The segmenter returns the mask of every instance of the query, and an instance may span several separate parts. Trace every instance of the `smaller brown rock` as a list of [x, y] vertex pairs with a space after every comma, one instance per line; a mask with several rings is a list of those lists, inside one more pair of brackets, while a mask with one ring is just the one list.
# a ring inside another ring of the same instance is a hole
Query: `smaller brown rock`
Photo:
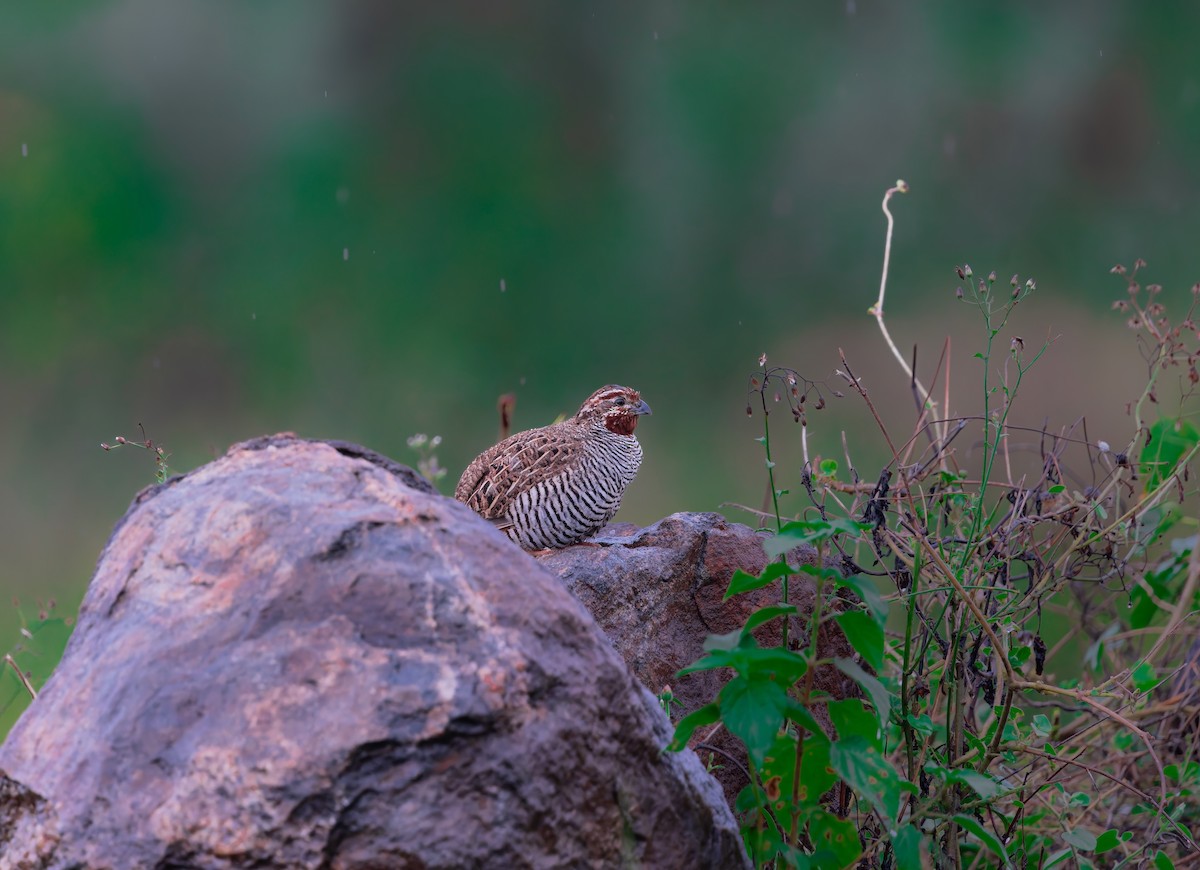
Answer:
[[[777, 584], [722, 600], [735, 570], [758, 575], [769, 561], [761, 545], [767, 534], [728, 521], [718, 513], [675, 513], [643, 529], [624, 523], [607, 527], [592, 540], [602, 546], [578, 546], [537, 556], [539, 563], [560, 578], [591, 612], [636, 676], [655, 694], [669, 686], [679, 707], [671, 713], [674, 721], [714, 699], [730, 675], [725, 670], [703, 671], [679, 677], [678, 672], [704, 656], [703, 644], [708, 635], [729, 633], [742, 627], [750, 614], [764, 606], [781, 603]], [[808, 644], [808, 623], [815, 601], [815, 587], [808, 576], [792, 576], [789, 597], [800, 613], [791, 622], [792, 647]], [[814, 673], [814, 687], [837, 699], [860, 696], [857, 685], [832, 666], [823, 666]], [[821, 658], [857, 657], [836, 625], [824, 625], [817, 652]], [[746, 781], [745, 773], [723, 757], [716, 775], [731, 806]], [[734, 756], [744, 766], [744, 751], [723, 728], [712, 739], [717, 749]], [[781, 620], [775, 620], [757, 629], [754, 635], [764, 647], [781, 643]], [[792, 565], [815, 563], [817, 553], [810, 547], [800, 547], [788, 556]], [[830, 725], [823, 705], [812, 711], [822, 725]]]

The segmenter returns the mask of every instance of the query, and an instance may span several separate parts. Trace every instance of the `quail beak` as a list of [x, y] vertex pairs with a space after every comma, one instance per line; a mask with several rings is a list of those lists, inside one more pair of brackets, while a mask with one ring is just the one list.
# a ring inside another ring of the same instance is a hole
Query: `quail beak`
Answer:
[[632, 412], [637, 415], [651, 415], [652, 413], [650, 406], [643, 400], [639, 400], [639, 402], [633, 407]]

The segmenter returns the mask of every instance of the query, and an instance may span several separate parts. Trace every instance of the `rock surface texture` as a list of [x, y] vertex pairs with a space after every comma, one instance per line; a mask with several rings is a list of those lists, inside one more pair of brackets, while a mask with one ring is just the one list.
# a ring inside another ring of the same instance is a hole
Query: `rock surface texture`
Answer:
[[716, 785], [693, 754], [662, 754], [671, 731], [655, 701], [636, 681], [590, 617], [559, 581], [463, 505], [436, 494], [413, 472], [361, 448], [276, 436], [235, 446], [224, 458], [139, 495], [101, 557], [61, 666], [0, 749], [0, 866], [5, 867], [720, 867], [746, 866], [736, 827]]
[[[765, 535], [713, 513], [677, 513], [643, 529], [629, 524], [613, 524], [591, 540], [602, 546], [578, 546], [537, 556], [540, 565], [557, 574], [593, 615], [637, 677], [656, 694], [669, 684], [679, 706], [672, 714], [673, 721], [713, 700], [730, 675], [724, 671], [704, 671], [677, 678], [677, 672], [700, 658], [707, 635], [728, 633], [741, 627], [752, 612], [780, 601], [777, 585], [722, 600], [735, 569], [758, 574], [767, 562], [762, 546]], [[738, 765], [744, 763], [745, 753], [723, 728], [706, 742], [733, 757], [718, 754], [713, 763], [722, 766], [715, 772], [731, 804], [748, 779]], [[808, 645], [806, 618], [813, 610], [815, 589], [809, 577], [793, 576], [789, 597], [800, 613], [790, 628], [792, 639]], [[832, 666], [823, 666], [814, 675], [814, 687], [838, 699], [861, 696], [856, 684]], [[837, 627], [828, 623], [822, 630], [817, 649], [820, 658], [856, 658], [856, 653]], [[762, 645], [780, 644], [781, 620], [772, 621], [754, 633]], [[788, 556], [792, 565], [815, 563], [816, 551], [799, 547]], [[829, 725], [822, 706], [812, 710], [822, 724]], [[711, 729], [701, 729], [700, 738]]]

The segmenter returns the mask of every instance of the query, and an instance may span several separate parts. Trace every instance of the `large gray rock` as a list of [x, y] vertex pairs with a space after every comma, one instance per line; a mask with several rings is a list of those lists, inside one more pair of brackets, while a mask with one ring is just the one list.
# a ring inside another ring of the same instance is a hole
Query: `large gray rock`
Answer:
[[[727, 520], [717, 513], [676, 513], [642, 529], [630, 524], [613, 524], [592, 539], [593, 545], [582, 545], [538, 555], [538, 563], [560, 577], [596, 619], [636, 676], [655, 693], [669, 686], [678, 704], [676, 719], [715, 699], [730, 674], [725, 670], [702, 671], [679, 678], [677, 672], [704, 656], [703, 643], [709, 634], [725, 634], [743, 626], [749, 615], [764, 606], [781, 603], [778, 584], [722, 600], [735, 569], [758, 575], [768, 562], [762, 544], [766, 534]], [[712, 761], [730, 804], [747, 781], [744, 751], [725, 729], [704, 729], [692, 741], [706, 758], [706, 745], [718, 751]], [[789, 600], [800, 612], [791, 620], [791, 646], [808, 645], [807, 630], [815, 602], [815, 587], [809, 576], [797, 575], [790, 580]], [[816, 669], [813, 686], [837, 699], [860, 696], [858, 686], [832, 665]], [[854, 650], [834, 623], [825, 623], [818, 641], [818, 658], [857, 658]], [[762, 646], [781, 643], [781, 620], [775, 620], [754, 632]], [[809, 546], [790, 552], [790, 564], [814, 564], [818, 554]], [[824, 705], [816, 705], [812, 711], [822, 725], [829, 725]], [[842, 603], [837, 595], [829, 594], [826, 606], [840, 609]], [[842, 567], [836, 559], [828, 558], [829, 567]]]
[[435, 494], [411, 472], [359, 448], [278, 436], [234, 447], [224, 458], [140, 495], [105, 549], [61, 665], [0, 750], [0, 867], [47, 867], [739, 867], [746, 861], [732, 816], [694, 754], [663, 754], [670, 730], [654, 699], [638, 684], [590, 617], [557, 580], [464, 506]]

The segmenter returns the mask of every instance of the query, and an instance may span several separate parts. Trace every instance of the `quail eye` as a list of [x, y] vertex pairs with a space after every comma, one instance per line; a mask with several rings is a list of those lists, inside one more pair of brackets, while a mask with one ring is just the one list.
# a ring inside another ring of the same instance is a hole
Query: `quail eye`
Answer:
[[626, 399], [623, 397], [618, 397], [614, 402], [615, 405], [622, 406], [626, 404]]

